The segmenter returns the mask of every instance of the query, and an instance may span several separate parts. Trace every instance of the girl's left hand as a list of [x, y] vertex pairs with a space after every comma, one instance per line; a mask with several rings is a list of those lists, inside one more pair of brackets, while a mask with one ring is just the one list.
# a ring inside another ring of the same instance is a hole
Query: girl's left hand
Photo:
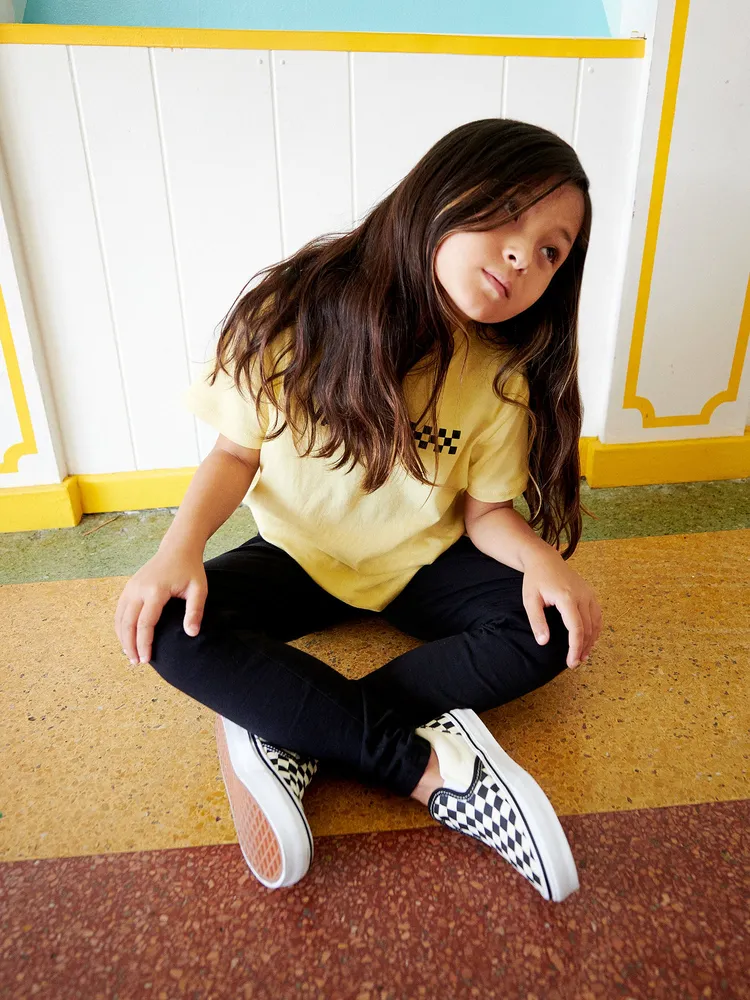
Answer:
[[587, 657], [600, 635], [602, 627], [602, 612], [594, 592], [589, 584], [566, 563], [556, 551], [551, 550], [549, 554], [540, 555], [528, 564], [524, 572], [523, 589], [523, 601], [533, 632], [539, 644], [545, 644], [549, 639], [549, 629], [544, 612], [546, 606], [556, 606], [569, 632], [569, 650], [566, 662], [568, 667], [575, 667]]

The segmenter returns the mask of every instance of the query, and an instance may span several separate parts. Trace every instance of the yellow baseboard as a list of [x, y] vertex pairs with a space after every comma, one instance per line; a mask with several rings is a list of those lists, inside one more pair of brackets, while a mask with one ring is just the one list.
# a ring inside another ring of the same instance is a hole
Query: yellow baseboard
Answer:
[[[24, 531], [75, 526], [83, 514], [128, 510], [141, 510], [179, 506], [194, 472], [194, 467], [136, 472], [71, 476], [59, 484], [20, 488], [0, 489], [0, 532]], [[671, 441], [659, 441], [634, 444], [602, 444], [598, 438], [582, 438], [580, 442], [581, 470], [591, 487], [632, 486], [730, 479], [750, 477], [750, 427], [743, 436]]]
[[0, 489], [0, 532], [29, 531], [52, 528], [71, 527], [78, 524], [84, 511], [76, 477], [68, 477], [62, 483], [27, 487]]
[[649, 485], [735, 479], [750, 477], [750, 426], [742, 436], [647, 442], [633, 444], [602, 444], [598, 438], [581, 438], [582, 473], [592, 488]]
[[184, 468], [122, 473], [77, 476], [84, 514], [127, 510], [141, 510], [179, 506], [196, 469], [189, 467]]

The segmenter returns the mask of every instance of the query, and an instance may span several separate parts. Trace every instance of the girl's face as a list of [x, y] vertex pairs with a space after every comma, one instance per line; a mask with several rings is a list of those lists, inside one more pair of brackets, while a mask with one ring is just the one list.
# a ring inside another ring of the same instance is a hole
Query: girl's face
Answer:
[[[543, 294], [555, 273], [566, 259], [578, 235], [584, 217], [584, 199], [581, 191], [573, 184], [565, 184], [510, 221], [489, 230], [457, 232], [450, 235], [440, 244], [435, 257], [435, 270], [438, 281], [464, 320], [486, 323], [499, 323], [518, 315], [536, 302]], [[513, 203], [509, 201], [508, 210], [513, 211]]]

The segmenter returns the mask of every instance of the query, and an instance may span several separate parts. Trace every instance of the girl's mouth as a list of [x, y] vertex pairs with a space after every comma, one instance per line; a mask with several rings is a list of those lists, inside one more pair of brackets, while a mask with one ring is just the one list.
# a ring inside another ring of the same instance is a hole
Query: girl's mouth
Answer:
[[482, 268], [483, 273], [486, 277], [490, 285], [504, 298], [510, 298], [510, 289], [497, 277], [492, 273]]

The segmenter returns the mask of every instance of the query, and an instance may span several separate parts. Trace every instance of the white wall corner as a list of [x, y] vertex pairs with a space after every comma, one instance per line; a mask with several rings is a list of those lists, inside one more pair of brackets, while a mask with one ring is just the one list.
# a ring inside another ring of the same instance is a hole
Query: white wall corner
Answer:
[[605, 14], [610, 32], [613, 38], [620, 37], [621, 27], [623, 0], [602, 0]]
[[[640, 148], [632, 198], [632, 217], [626, 261], [607, 410], [601, 441], [607, 443], [633, 442], [666, 435], [651, 435], [643, 428], [640, 411], [622, 407], [646, 230], [670, 43], [675, 0], [659, 0], [658, 17], [647, 37], [646, 54], [637, 119], [641, 123]], [[637, 6], [636, 0], [623, 0], [623, 7]], [[656, 3], [651, 0], [651, 6], [656, 9]]]
[[[621, 0], [617, 5], [619, 9], [618, 29], [611, 28], [613, 36], [624, 38], [637, 37], [653, 38], [658, 7], [671, 7], [671, 0]], [[606, 12], [608, 4], [614, 0], [603, 0]]]
[[27, 0], [0, 0], [0, 23], [22, 23], [27, 3]]

